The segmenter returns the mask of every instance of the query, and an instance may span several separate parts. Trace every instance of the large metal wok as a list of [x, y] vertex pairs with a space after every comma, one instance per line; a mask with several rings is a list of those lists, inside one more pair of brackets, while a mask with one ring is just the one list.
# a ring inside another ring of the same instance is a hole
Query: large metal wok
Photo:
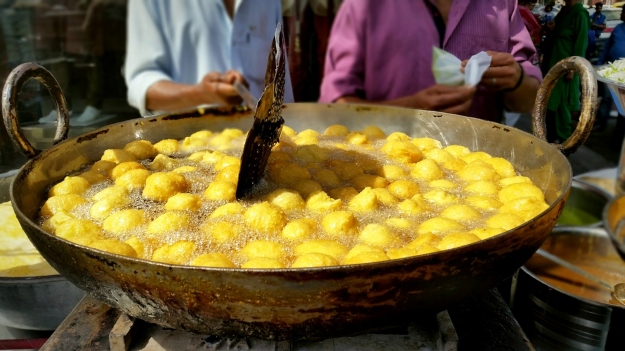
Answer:
[[[12, 185], [11, 196], [19, 220], [33, 243], [52, 266], [69, 280], [94, 297], [132, 316], [164, 326], [223, 336], [251, 336], [270, 339], [296, 339], [326, 337], [368, 332], [389, 326], [399, 325], [422, 314], [437, 311], [491, 288], [518, 269], [536, 250], [549, 234], [562, 210], [571, 185], [571, 167], [564, 155], [573, 152], [586, 138], [593, 124], [596, 99], [596, 83], [592, 67], [583, 58], [569, 58], [559, 63], [544, 80], [538, 95], [534, 124], [536, 136], [496, 123], [450, 114], [383, 106], [338, 104], [286, 104], [282, 112], [286, 124], [299, 131], [310, 128], [320, 131], [333, 124], [343, 124], [355, 130], [376, 124], [387, 132], [400, 131], [416, 136], [427, 136], [439, 139], [445, 144], [459, 144], [509, 159], [520, 173], [529, 177], [545, 192], [549, 208], [537, 217], [519, 227], [478, 243], [432, 254], [371, 264], [304, 269], [220, 269], [163, 264], [116, 255], [75, 244], [45, 232], [34, 221], [50, 186], [68, 174], [99, 159], [105, 149], [121, 147], [131, 141], [142, 138], [155, 142], [167, 138], [182, 138], [202, 129], [218, 130], [235, 127], [247, 130], [252, 125], [251, 111], [239, 108], [214, 108], [117, 123], [60, 143], [42, 152], [33, 149], [20, 132], [15, 110], [17, 93], [26, 80], [34, 77], [57, 93], [59, 88], [48, 72], [34, 65], [22, 66], [12, 73], [3, 92], [3, 107], [5, 122], [15, 143], [31, 158], [18, 173]], [[562, 145], [551, 145], [545, 141], [544, 121], [535, 117], [544, 115], [549, 94], [557, 79], [572, 69], [581, 74], [584, 99], [581, 120], [574, 135]], [[61, 97], [57, 105], [60, 121], [57, 136], [59, 140], [64, 138], [63, 127], [67, 125], [67, 110]]]

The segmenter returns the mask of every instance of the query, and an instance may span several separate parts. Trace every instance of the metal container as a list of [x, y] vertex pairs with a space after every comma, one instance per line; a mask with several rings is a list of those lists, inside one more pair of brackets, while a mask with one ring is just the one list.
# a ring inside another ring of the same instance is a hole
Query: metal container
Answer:
[[[518, 272], [513, 282], [512, 310], [519, 322], [537, 350], [585, 350], [622, 350], [625, 339], [622, 330], [625, 320], [625, 308], [612, 298], [608, 290], [538, 255], [534, 255]], [[570, 227], [561, 226], [554, 229], [541, 248], [594, 274], [613, 284], [625, 281], [625, 265], [612, 245], [604, 228]]]
[[[60, 275], [18, 278], [0, 277], [0, 324], [13, 328], [33, 330], [54, 330], [72, 310], [84, 296], [84, 292]], [[5, 202], [10, 200], [9, 191], [10, 185], [17, 171], [5, 174], [0, 179], [0, 202]], [[2, 230], [0, 227], [0, 236]]]
[[[510, 160], [518, 172], [530, 178], [544, 192], [549, 208], [523, 225], [480, 242], [436, 253], [375, 263], [304, 269], [230, 269], [166, 264], [112, 254], [73, 243], [45, 232], [35, 221], [38, 211], [46, 196], [46, 190], [66, 175], [100, 159], [104, 150], [120, 147], [139, 138], [155, 142], [166, 138], [181, 139], [201, 129], [220, 130], [227, 128], [250, 129], [251, 111], [237, 108], [220, 108], [192, 111], [114, 124], [66, 141], [67, 110], [54, 78], [34, 65], [19, 66], [8, 79], [3, 92], [3, 109], [5, 122], [14, 141], [31, 159], [20, 171], [12, 185], [11, 195], [18, 219], [34, 244], [54, 267], [71, 281], [94, 297], [132, 316], [163, 326], [222, 336], [251, 336], [268, 339], [305, 339], [365, 333], [404, 323], [419, 314], [438, 311], [485, 291], [511, 275], [533, 254], [549, 234], [564, 206], [571, 184], [571, 166], [563, 155], [573, 152], [586, 139], [592, 127], [596, 102], [596, 82], [590, 64], [582, 58], [574, 57], [559, 62], [545, 78], [538, 93], [534, 125], [537, 136], [495, 123], [451, 114], [377, 105], [323, 104], [286, 104], [282, 110], [286, 124], [299, 131], [310, 128], [319, 131], [335, 124], [342, 124], [353, 130], [360, 130], [369, 125], [378, 125], [387, 133], [398, 131], [414, 136], [437, 138], [445, 145], [458, 144]], [[42, 152], [34, 150], [19, 131], [14, 104], [19, 88], [29, 78], [40, 79], [57, 97], [57, 111], [60, 115], [56, 146]], [[562, 144], [552, 145], [545, 141], [544, 115], [549, 94], [558, 79], [570, 70], [575, 70], [581, 75], [584, 100], [580, 122], [572, 136]]]
[[602, 216], [604, 208], [613, 197], [611, 194], [599, 187], [585, 181], [573, 178], [571, 190], [562, 213], [558, 219], [557, 225], [566, 226], [580, 226], [599, 227], [603, 225]]

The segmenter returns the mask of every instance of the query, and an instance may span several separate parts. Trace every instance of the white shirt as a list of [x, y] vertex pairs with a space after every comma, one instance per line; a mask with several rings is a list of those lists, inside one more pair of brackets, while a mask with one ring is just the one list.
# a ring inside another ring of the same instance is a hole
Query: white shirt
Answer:
[[[130, 0], [128, 7], [127, 54], [124, 69], [124, 75], [128, 89], [128, 103], [139, 109], [142, 115], [151, 114], [146, 108], [146, 92], [151, 85], [163, 79], [185, 84], [198, 84], [204, 75], [212, 71], [223, 72], [232, 69], [241, 72], [250, 85], [250, 92], [259, 99], [264, 87], [264, 78], [268, 56], [277, 23], [282, 21], [282, 13], [280, 0], [235, 0], [234, 20], [230, 18], [222, 0], [187, 0], [181, 1], [159, 0]], [[285, 87], [285, 102], [293, 102], [293, 93], [287, 64], [287, 77]]]

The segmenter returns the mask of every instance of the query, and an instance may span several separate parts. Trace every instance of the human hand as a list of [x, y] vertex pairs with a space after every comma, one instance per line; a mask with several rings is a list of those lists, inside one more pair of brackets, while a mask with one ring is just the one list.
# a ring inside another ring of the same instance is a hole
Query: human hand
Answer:
[[[517, 84], [522, 74], [522, 69], [520, 65], [510, 53], [487, 51], [487, 53], [491, 58], [491, 65], [484, 73], [480, 83], [492, 90], [497, 91], [508, 89], [513, 89]], [[462, 67], [464, 68], [468, 60], [462, 61]]]
[[247, 88], [249, 84], [240, 72], [234, 70], [230, 70], [225, 73], [213, 72], [206, 74], [198, 85], [203, 100], [208, 103], [218, 103], [226, 105], [241, 105], [242, 99], [233, 85], [235, 81], [240, 80]]
[[471, 106], [473, 96], [476, 91], [476, 87], [458, 86], [435, 85], [431, 87], [420, 91], [410, 96], [410, 105], [415, 108], [458, 114], [466, 114]]

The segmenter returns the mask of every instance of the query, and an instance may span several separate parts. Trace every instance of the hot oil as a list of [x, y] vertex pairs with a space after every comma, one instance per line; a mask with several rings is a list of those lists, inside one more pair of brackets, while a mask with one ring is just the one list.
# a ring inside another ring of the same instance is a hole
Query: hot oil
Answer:
[[[172, 244], [181, 240], [193, 241], [197, 246], [189, 261], [199, 254], [210, 252], [217, 252], [227, 254], [237, 267], [246, 262], [239, 252], [249, 242], [255, 240], [264, 240], [278, 242], [285, 248], [282, 261], [288, 268], [295, 258], [294, 247], [303, 241], [291, 241], [282, 237], [279, 232], [271, 233], [263, 233], [246, 226], [243, 213], [216, 218], [209, 218], [215, 209], [228, 201], [203, 201], [200, 209], [196, 211], [186, 211], [191, 217], [191, 223], [185, 229], [160, 235], [157, 241], [146, 230], [147, 224], [165, 212], [164, 203], [148, 200], [142, 197], [140, 189], [135, 189], [130, 193], [131, 207], [145, 211], [146, 224], [117, 238], [123, 241], [135, 236], [147, 244], [145, 257], [149, 258], [159, 245]], [[197, 167], [192, 171], [182, 173], [189, 184], [187, 192], [201, 197], [218, 173], [214, 160], [207, 162], [203, 159], [199, 161], [189, 160], [189, 155], [204, 151], [209, 157], [218, 153], [230, 156], [239, 156], [245, 139], [245, 135], [224, 138], [219, 134], [214, 134], [206, 141], [198, 142], [198, 148], [187, 147], [175, 154], [169, 156], [166, 169], [157, 169], [152, 171], [166, 172], [186, 166]], [[413, 179], [410, 175], [410, 166], [389, 159], [380, 149], [387, 139], [374, 139], [370, 144], [363, 146], [345, 143], [344, 138], [318, 135], [318, 145], [323, 152], [327, 152], [327, 160], [341, 160], [357, 166], [362, 164], [365, 174], [375, 175], [377, 168], [388, 163], [402, 167], [407, 175], [404, 179], [415, 181], [418, 185], [422, 194], [434, 189], [427, 182]], [[382, 223], [391, 218], [403, 218], [411, 221], [415, 225], [408, 228], [392, 228], [400, 240], [385, 248], [400, 248], [418, 237], [416, 229], [419, 223], [439, 215], [447, 205], [429, 203], [430, 211], [420, 214], [408, 214], [400, 212], [394, 207], [386, 207], [381, 205], [375, 210], [367, 212], [353, 212], [358, 222], [358, 233], [369, 223]], [[287, 221], [307, 217], [318, 223], [317, 230], [307, 239], [323, 239], [336, 240], [350, 248], [359, 243], [358, 235], [333, 236], [324, 233], [321, 223], [325, 214], [311, 211], [286, 210]], [[245, 228], [236, 238], [225, 243], [220, 243], [213, 239], [203, 228], [224, 220], [231, 225]], [[245, 211], [254, 204], [264, 201], [267, 195], [278, 188], [290, 188], [282, 184], [277, 184], [266, 176], [263, 182], [250, 199], [239, 201]], [[459, 186], [446, 192], [458, 196], [459, 202], [466, 196], [462, 190], [464, 184], [450, 170], [444, 170], [446, 179], [456, 182]], [[284, 136], [277, 148], [293, 156], [299, 147], [292, 139]], [[312, 163], [303, 159], [297, 160], [292, 158], [290, 162], [295, 162], [312, 171], [326, 167], [327, 161]], [[111, 180], [105, 182], [94, 184], [84, 196], [89, 199], [98, 192], [114, 184]], [[484, 226], [483, 218], [493, 213], [481, 210], [483, 220], [465, 223], [466, 231]], [[74, 214], [79, 217], [88, 218], [90, 205], [81, 206]], [[210, 144], [212, 140], [227, 140], [228, 145], [219, 147]], [[142, 160], [141, 163], [149, 170], [152, 166], [152, 160]], [[343, 180], [336, 187], [352, 186], [348, 180]], [[342, 206], [339, 210], [349, 210], [348, 201], [343, 201]], [[327, 193], [331, 188], [323, 188]], [[102, 221], [94, 221], [100, 225]]]

